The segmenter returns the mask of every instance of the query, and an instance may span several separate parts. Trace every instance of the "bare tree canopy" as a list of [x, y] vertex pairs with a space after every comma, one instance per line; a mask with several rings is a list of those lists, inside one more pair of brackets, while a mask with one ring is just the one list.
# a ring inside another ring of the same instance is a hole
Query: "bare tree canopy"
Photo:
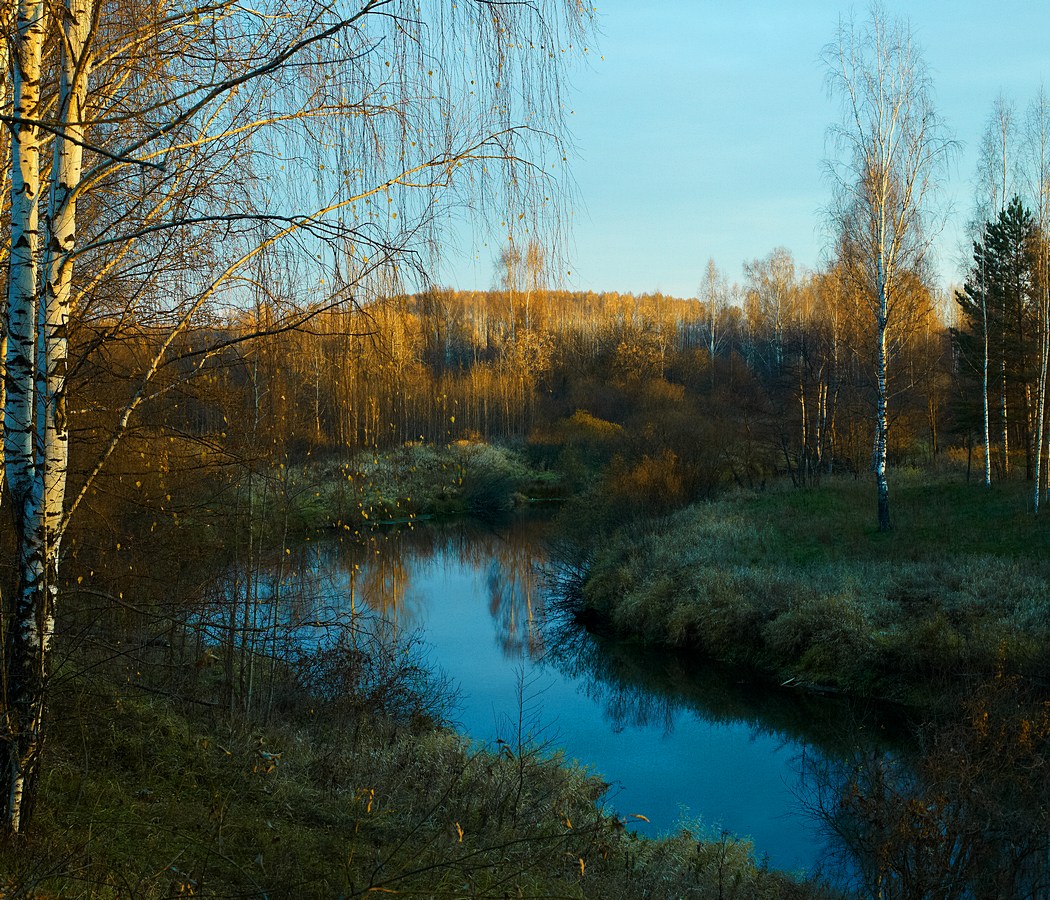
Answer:
[[887, 465], [889, 334], [892, 319], [901, 315], [898, 304], [907, 298], [902, 288], [908, 275], [922, 274], [937, 221], [933, 200], [955, 146], [934, 108], [931, 79], [908, 21], [889, 18], [881, 6], [873, 3], [864, 20], [841, 19], [835, 39], [823, 52], [829, 91], [841, 101], [842, 121], [829, 130], [835, 154], [827, 165], [837, 192], [832, 218], [842, 252], [848, 253], [858, 277], [855, 289], [862, 294], [875, 320], [877, 335], [876, 369], [877, 397], [873, 459], [878, 498], [879, 530], [890, 529]]
[[[7, 830], [21, 831], [28, 817], [39, 758], [57, 603], [59, 548], [67, 519], [150, 391], [155, 376], [178, 352], [202, 361], [218, 344], [176, 349], [189, 328], [265, 304], [269, 313], [255, 316], [261, 332], [294, 327], [324, 308], [359, 299], [425, 269], [450, 212], [467, 209], [502, 230], [546, 234], [557, 227], [563, 196], [558, 183], [567, 158], [562, 79], [567, 60], [581, 52], [591, 13], [570, 0], [541, 0], [537, 3], [273, 0], [249, 7], [234, 0], [211, 3], [19, 0], [16, 16], [3, 26], [13, 74], [0, 113], [10, 136], [3, 174], [10, 186], [9, 276], [4, 321], [4, 460], [18, 547], [18, 583], [5, 623], [0, 794]], [[66, 502], [70, 423], [77, 407], [67, 398], [70, 329], [90, 324], [103, 341], [133, 328], [162, 335], [128, 402], [111, 419], [111, 434], [80, 492]]]

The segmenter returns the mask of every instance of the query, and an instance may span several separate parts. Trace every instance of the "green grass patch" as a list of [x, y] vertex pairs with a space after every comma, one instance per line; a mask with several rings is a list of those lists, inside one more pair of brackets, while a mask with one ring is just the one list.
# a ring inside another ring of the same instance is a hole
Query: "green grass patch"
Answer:
[[272, 511], [287, 507], [291, 531], [299, 533], [331, 527], [357, 529], [390, 522], [405, 523], [418, 518], [461, 515], [492, 516], [537, 499], [546, 500], [563, 498], [567, 490], [564, 478], [558, 473], [529, 464], [524, 449], [464, 441], [446, 446], [413, 444], [380, 453], [359, 455], [351, 460], [308, 465], [290, 475], [280, 495], [273, 496]]
[[1026, 485], [1010, 483], [992, 488], [901, 473], [892, 482], [893, 531], [881, 534], [875, 526], [875, 490], [866, 480], [827, 479], [818, 487], [798, 491], [782, 486], [760, 493], [744, 493], [686, 509], [665, 519], [627, 527], [592, 556], [581, 594], [582, 609], [620, 634], [651, 643], [698, 649], [714, 659], [756, 667], [776, 677], [898, 699], [914, 699], [931, 688], [973, 675], [986, 676], [1002, 668], [1040, 678], [1050, 663], [1050, 521], [1029, 513]]

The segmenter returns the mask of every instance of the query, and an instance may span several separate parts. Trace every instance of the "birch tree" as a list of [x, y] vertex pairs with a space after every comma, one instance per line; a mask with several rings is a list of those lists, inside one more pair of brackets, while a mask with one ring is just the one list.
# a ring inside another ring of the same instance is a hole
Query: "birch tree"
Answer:
[[[256, 303], [262, 274], [279, 269], [289, 290], [274, 295], [267, 331], [292, 329], [320, 311], [360, 300], [423, 271], [450, 211], [465, 205], [505, 223], [520, 221], [534, 235], [547, 233], [560, 212], [558, 180], [566, 157], [561, 73], [584, 41], [588, 13], [572, 0], [542, 0], [536, 3], [421, 3], [404, 0], [274, 0], [248, 8], [232, 0], [201, 4], [172, 0], [102, 4], [97, 0], [18, 0], [17, 19], [4, 27], [13, 62], [10, 102], [0, 113], [10, 136], [10, 253], [5, 317], [4, 465], [17, 547], [17, 583], [4, 614], [0, 747], [0, 802], [7, 831], [25, 830], [39, 773], [60, 592], [60, 548], [65, 527], [133, 419], [154, 397], [157, 374], [175, 363], [190, 376], [228, 340], [218, 333], [194, 347], [186, 336], [207, 317]], [[68, 392], [70, 328], [91, 319], [103, 340], [132, 326], [159, 338], [126, 402], [110, 417], [109, 434], [82, 482], [66, 497], [70, 422], [79, 412]]]
[[833, 214], [836, 227], [856, 253], [863, 294], [876, 326], [874, 376], [876, 390], [872, 463], [876, 484], [878, 528], [884, 532], [891, 528], [887, 466], [889, 419], [890, 330], [900, 309], [902, 276], [922, 270], [929, 248], [933, 193], [953, 152], [953, 143], [934, 108], [931, 80], [909, 25], [905, 20], [889, 19], [880, 5], [874, 3], [863, 21], [840, 20], [835, 41], [823, 51], [829, 90], [841, 103], [842, 120], [829, 131], [836, 153], [828, 165], [837, 193]]
[[[994, 103], [992, 114], [982, 138], [978, 174], [977, 220], [981, 230], [980, 242], [984, 244], [987, 240], [986, 225], [1005, 210], [1012, 191], [1012, 166], [1014, 134], [1014, 115], [1012, 105], [1001, 94]], [[982, 374], [982, 422], [985, 451], [984, 481], [987, 488], [991, 486], [991, 438], [989, 389], [990, 348], [986, 280], [987, 272], [979, 272], [983, 337]], [[1000, 408], [1002, 425], [1001, 436], [1004, 474], [1008, 474], [1008, 451], [1009, 445], [1006, 364], [1005, 345], [1000, 354]]]
[[1047, 244], [1047, 236], [1050, 232], [1050, 97], [1042, 87], [1028, 108], [1025, 125], [1025, 167], [1030, 194], [1034, 199], [1037, 234], [1034, 241], [1036, 256], [1035, 303], [1037, 311], [1039, 360], [1037, 370], [1036, 408], [1033, 416], [1034, 476], [1032, 502], [1034, 513], [1039, 514], [1044, 475], [1042, 461], [1045, 438], [1045, 417], [1048, 365], [1050, 361], [1050, 248]]
[[707, 363], [709, 368], [710, 386], [714, 390], [716, 378], [716, 358], [723, 350], [727, 339], [722, 327], [729, 307], [730, 288], [727, 283], [725, 275], [718, 268], [714, 259], [709, 257], [697, 296], [704, 305], [702, 321], [702, 340], [707, 352]]
[[769, 366], [772, 375], [779, 375], [784, 364], [784, 337], [786, 325], [799, 288], [794, 260], [790, 252], [785, 247], [777, 247], [764, 258], [745, 263], [743, 267], [747, 294], [747, 303], [763, 323], [764, 329], [768, 332], [771, 349]]

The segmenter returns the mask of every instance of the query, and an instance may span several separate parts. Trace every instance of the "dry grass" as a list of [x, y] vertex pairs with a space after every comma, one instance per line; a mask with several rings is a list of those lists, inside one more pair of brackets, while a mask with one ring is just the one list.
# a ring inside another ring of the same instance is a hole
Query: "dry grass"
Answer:
[[277, 713], [267, 725], [95, 676], [72, 676], [56, 694], [54, 725], [37, 815], [31, 835], [0, 845], [0, 889], [9, 897], [353, 897], [381, 893], [420, 897], [816, 897], [818, 889], [756, 866], [750, 845], [685, 829], [659, 842], [637, 836], [599, 808], [604, 783], [523, 734], [509, 744], [480, 749], [433, 720], [434, 700], [416, 667], [397, 658], [377, 662], [345, 646], [289, 667]]
[[896, 529], [889, 536], [876, 532], [870, 486], [850, 479], [828, 482], [815, 489], [744, 494], [689, 508], [667, 518], [628, 527], [592, 557], [579, 599], [584, 610], [621, 634], [652, 643], [698, 649], [714, 659], [757, 667], [773, 675], [868, 694], [914, 699], [914, 691], [973, 675], [986, 676], [1002, 668], [1039, 678], [1050, 663], [1050, 568], [1045, 551], [1050, 540], [1050, 521], [1029, 515], [1020, 486], [1007, 486], [988, 493], [975, 486], [910, 476], [896, 481]]

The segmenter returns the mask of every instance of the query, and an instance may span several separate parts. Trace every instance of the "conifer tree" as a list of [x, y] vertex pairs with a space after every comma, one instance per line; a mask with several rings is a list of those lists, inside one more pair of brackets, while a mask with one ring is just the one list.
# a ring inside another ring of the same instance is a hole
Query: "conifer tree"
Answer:
[[983, 239], [974, 242], [972, 268], [963, 289], [955, 295], [962, 317], [962, 322], [955, 336], [970, 371], [978, 371], [981, 365], [986, 327], [990, 356], [1001, 360], [1001, 402], [999, 406], [1002, 462], [1001, 472], [1007, 474], [1008, 433], [1011, 426], [1008, 413], [1019, 408], [1023, 414], [1019, 417], [1020, 436], [1025, 447], [1027, 468], [1030, 474], [1034, 463], [1032, 388], [1037, 379], [1037, 309], [1034, 294], [1036, 266], [1037, 228], [1033, 215], [1016, 195], [994, 221], [987, 223], [983, 230]]

